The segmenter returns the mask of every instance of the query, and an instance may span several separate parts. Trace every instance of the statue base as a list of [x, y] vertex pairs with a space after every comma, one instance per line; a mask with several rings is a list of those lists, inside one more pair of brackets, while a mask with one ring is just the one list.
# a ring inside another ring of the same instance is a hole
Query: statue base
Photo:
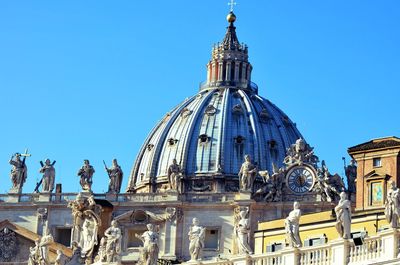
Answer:
[[11, 203], [18, 203], [20, 200], [20, 194], [14, 193], [9, 193], [7, 198], [6, 201], [6, 202]]
[[252, 192], [250, 191], [240, 191], [239, 194], [238, 198], [235, 200], [252, 200]]
[[15, 188], [10, 188], [9, 192], [7, 193], [10, 194], [20, 194], [22, 193], [22, 189], [17, 187], [13, 187]]
[[51, 200], [51, 193], [40, 193], [39, 196], [38, 202], [50, 202]]

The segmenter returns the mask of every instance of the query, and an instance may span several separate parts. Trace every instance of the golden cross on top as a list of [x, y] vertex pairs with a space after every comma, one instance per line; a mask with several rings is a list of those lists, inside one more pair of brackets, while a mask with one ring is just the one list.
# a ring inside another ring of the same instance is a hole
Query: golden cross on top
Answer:
[[230, 7], [230, 11], [233, 12], [234, 8], [234, 7], [237, 3], [233, 0], [231, 0], [228, 4]]

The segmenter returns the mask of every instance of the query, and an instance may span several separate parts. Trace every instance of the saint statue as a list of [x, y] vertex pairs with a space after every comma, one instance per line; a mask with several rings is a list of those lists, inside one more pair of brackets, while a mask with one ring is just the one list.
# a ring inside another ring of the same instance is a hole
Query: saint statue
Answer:
[[12, 182], [12, 190], [20, 192], [21, 189], [27, 178], [27, 167], [25, 163], [25, 160], [28, 155], [24, 153], [24, 157], [22, 160], [21, 157], [22, 156], [19, 152], [14, 155], [10, 157], [12, 158], [9, 160], [9, 164], [13, 166], [12, 167], [10, 175]]
[[353, 158], [350, 162], [351, 163], [347, 166], [345, 166], [345, 174], [347, 178], [348, 187], [348, 191], [351, 193], [355, 193], [356, 191], [356, 185], [357, 171], [357, 167]]
[[110, 179], [108, 193], [119, 193], [121, 188], [121, 185], [123, 177], [123, 172], [121, 168], [118, 164], [117, 159], [113, 159], [111, 168], [107, 168], [104, 161], [105, 169], [107, 172]]
[[168, 168], [168, 179], [171, 191], [172, 190], [174, 190], [179, 192], [180, 187], [180, 183], [181, 171], [180, 165], [177, 164], [177, 160], [175, 159], [173, 159], [172, 163]]
[[43, 164], [41, 161], [41, 169], [38, 171], [43, 174], [42, 181], [42, 192], [52, 192], [54, 188], [55, 176], [55, 170], [54, 166], [55, 160], [52, 164], [50, 160], [51, 159], [46, 159], [45, 163]]
[[80, 184], [83, 190], [86, 191], [91, 191], [92, 182], [92, 178], [95, 171], [93, 167], [93, 166], [90, 165], [89, 160], [85, 159], [84, 161], [84, 165], [79, 170], [77, 175], [80, 176]]
[[189, 229], [189, 233], [188, 234], [190, 243], [189, 244], [189, 250], [191, 257], [192, 261], [201, 259], [202, 251], [204, 247], [205, 233], [205, 228], [200, 226], [197, 218], [193, 218], [192, 224]]
[[245, 161], [242, 165], [238, 175], [239, 175], [240, 181], [240, 190], [243, 191], [252, 191], [253, 183], [257, 175], [258, 171], [256, 166], [252, 163], [251, 159], [252, 158], [248, 155], [245, 156]]
[[252, 254], [252, 250], [249, 244], [250, 234], [250, 223], [248, 218], [247, 217], [249, 212], [249, 208], [247, 207], [246, 209], [239, 212], [239, 217], [240, 219], [234, 228], [234, 232], [236, 236], [238, 246], [238, 250], [239, 254]]
[[40, 241], [39, 246], [40, 251], [39, 252], [39, 264], [50, 264], [49, 251], [49, 245], [54, 242], [53, 236], [49, 233], [48, 234], [43, 236]]
[[396, 187], [396, 183], [393, 181], [391, 181], [386, 200], [385, 207], [385, 213], [386, 219], [390, 225], [393, 229], [399, 228], [400, 206], [400, 190]]
[[347, 196], [345, 192], [341, 192], [340, 195], [340, 200], [334, 210], [335, 210], [336, 216], [337, 221], [335, 226], [341, 238], [346, 239], [351, 239], [351, 203], [347, 198]]
[[158, 241], [159, 239], [159, 235], [155, 228], [156, 227], [152, 224], [147, 224], [147, 229], [149, 230], [145, 232], [141, 235], [135, 235], [140, 239], [141, 239], [144, 245], [141, 254], [141, 264], [144, 265], [157, 265], [158, 261], [159, 249]]
[[29, 265], [38, 265], [40, 261], [40, 242], [39, 240], [35, 240], [35, 245], [34, 247], [30, 247], [29, 251], [28, 264]]
[[118, 226], [117, 222], [114, 219], [111, 223], [111, 227], [110, 227], [104, 232], [104, 236], [106, 239], [105, 254], [106, 252], [106, 262], [110, 263], [111, 262], [118, 262], [120, 258], [121, 248], [121, 236], [122, 238], [121, 230]]
[[300, 206], [299, 202], [294, 202], [293, 209], [285, 220], [285, 230], [289, 244], [292, 248], [293, 247], [297, 248], [302, 246], [302, 242], [299, 233], [299, 225], [301, 214]]

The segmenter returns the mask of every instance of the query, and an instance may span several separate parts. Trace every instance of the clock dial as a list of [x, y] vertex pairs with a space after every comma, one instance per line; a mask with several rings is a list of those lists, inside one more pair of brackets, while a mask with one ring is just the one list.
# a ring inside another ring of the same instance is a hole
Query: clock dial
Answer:
[[311, 190], [314, 184], [314, 180], [315, 180], [314, 174], [311, 169], [308, 168], [303, 166], [298, 166], [293, 168], [288, 172], [287, 177], [287, 185], [290, 190], [296, 193], [303, 193], [307, 192]]

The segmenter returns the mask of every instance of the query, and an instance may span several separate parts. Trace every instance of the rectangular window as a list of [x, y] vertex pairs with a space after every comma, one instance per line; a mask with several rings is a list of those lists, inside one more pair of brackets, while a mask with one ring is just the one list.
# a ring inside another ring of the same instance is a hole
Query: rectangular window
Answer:
[[383, 187], [382, 182], [372, 182], [371, 185], [370, 189], [371, 195], [370, 197], [371, 205], [379, 205], [379, 206], [383, 204]]
[[219, 244], [220, 230], [217, 228], [206, 228], [205, 237], [205, 244], [204, 248], [208, 250], [219, 250]]
[[266, 252], [275, 252], [279, 251], [283, 249], [283, 247], [282, 243], [273, 243], [275, 244], [267, 245]]
[[373, 167], [381, 167], [381, 158], [380, 157], [378, 158], [373, 158]]
[[67, 247], [70, 247], [71, 243], [71, 233], [72, 229], [70, 228], [56, 228], [55, 231], [55, 242], [59, 243]]

